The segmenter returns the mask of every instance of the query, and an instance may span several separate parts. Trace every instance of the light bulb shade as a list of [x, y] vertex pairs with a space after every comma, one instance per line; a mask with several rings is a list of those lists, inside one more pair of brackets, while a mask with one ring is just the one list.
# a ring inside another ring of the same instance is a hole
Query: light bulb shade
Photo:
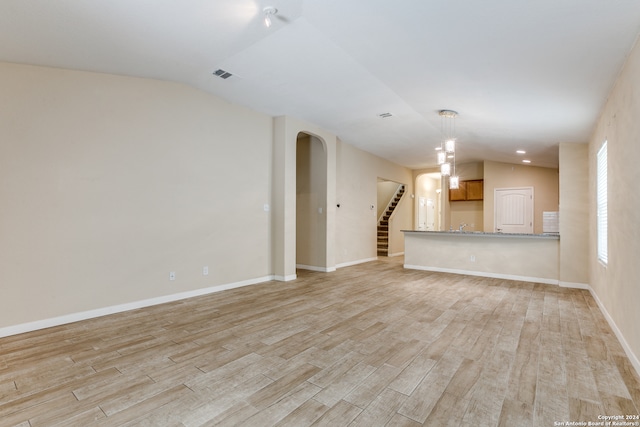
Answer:
[[438, 165], [442, 165], [446, 160], [446, 153], [442, 151], [438, 151], [437, 156], [438, 161]]
[[441, 175], [444, 176], [449, 176], [451, 171], [451, 167], [450, 163], [446, 162], [446, 163], [441, 164]]
[[459, 189], [459, 176], [451, 176], [450, 179], [450, 189]]
[[453, 139], [449, 139], [445, 141], [445, 151], [448, 153], [454, 153], [455, 151], [455, 140]]

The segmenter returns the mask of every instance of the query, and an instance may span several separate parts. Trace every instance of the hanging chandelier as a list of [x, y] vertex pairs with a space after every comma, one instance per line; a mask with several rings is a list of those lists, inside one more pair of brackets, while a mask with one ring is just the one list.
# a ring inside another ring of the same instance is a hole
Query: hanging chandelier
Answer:
[[438, 163], [439, 164], [442, 177], [449, 177], [449, 189], [459, 189], [459, 177], [456, 173], [455, 166], [456, 137], [455, 132], [455, 120], [458, 114], [455, 110], [440, 110], [439, 115], [441, 118], [441, 136], [440, 145], [436, 147]]

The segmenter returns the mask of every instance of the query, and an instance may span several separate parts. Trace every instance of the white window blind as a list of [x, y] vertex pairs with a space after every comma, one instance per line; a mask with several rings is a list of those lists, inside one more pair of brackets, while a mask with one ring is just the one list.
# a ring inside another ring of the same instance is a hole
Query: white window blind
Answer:
[[597, 187], [596, 191], [597, 199], [597, 252], [599, 260], [606, 264], [608, 261], [608, 244], [607, 240], [608, 226], [608, 213], [607, 174], [607, 141], [605, 141], [597, 154]]

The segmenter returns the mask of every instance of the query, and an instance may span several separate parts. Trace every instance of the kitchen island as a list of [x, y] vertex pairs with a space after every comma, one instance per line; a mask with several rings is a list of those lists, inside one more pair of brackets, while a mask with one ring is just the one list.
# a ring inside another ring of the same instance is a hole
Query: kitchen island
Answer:
[[404, 268], [411, 269], [445, 272], [551, 284], [559, 284], [559, 234], [519, 234], [476, 232], [403, 230], [405, 246], [404, 257]]

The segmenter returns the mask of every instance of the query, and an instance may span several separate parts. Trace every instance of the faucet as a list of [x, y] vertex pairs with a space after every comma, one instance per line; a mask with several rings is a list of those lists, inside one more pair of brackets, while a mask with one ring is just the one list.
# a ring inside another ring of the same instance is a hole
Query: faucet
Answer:
[[460, 233], [461, 232], [464, 230], [464, 226], [465, 228], [468, 224], [465, 223], [461, 223], [459, 229]]

